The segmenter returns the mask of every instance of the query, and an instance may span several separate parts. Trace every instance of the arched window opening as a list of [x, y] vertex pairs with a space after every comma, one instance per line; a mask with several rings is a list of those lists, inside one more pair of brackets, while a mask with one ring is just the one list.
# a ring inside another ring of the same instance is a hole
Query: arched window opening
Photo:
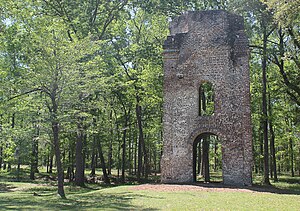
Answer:
[[208, 82], [202, 82], [199, 88], [199, 116], [209, 116], [213, 114], [214, 112], [214, 92], [212, 83]]
[[193, 151], [193, 176], [195, 182], [222, 182], [222, 162], [221, 143], [217, 136], [213, 134], [209, 133], [203, 133], [196, 138], [194, 142]]

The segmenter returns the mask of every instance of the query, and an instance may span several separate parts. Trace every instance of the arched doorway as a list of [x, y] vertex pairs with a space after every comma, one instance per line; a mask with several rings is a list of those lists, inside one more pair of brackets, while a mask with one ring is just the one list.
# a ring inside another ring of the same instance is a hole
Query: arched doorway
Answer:
[[223, 182], [222, 175], [222, 151], [221, 142], [217, 135], [210, 133], [203, 133], [198, 135], [194, 141], [193, 146], [193, 182]]

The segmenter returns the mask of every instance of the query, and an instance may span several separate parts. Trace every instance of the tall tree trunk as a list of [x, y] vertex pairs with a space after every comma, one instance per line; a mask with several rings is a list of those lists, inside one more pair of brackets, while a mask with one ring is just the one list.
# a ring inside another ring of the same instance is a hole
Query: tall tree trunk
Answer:
[[292, 138], [289, 139], [290, 153], [290, 162], [291, 176], [293, 177], [295, 176], [294, 169], [294, 155], [293, 142]]
[[267, 79], [266, 75], [267, 67], [267, 41], [268, 35], [267, 33], [265, 24], [263, 23], [263, 47], [262, 68], [262, 88], [263, 86], [262, 93], [262, 124], [263, 128], [264, 146], [264, 172], [263, 183], [267, 185], [270, 185], [269, 176], [269, 157], [268, 136], [268, 124], [267, 103]]
[[202, 151], [202, 153], [203, 157], [202, 157], [204, 169], [204, 181], [206, 182], [210, 182], [209, 161], [209, 136], [204, 135], [206, 136], [203, 137], [202, 148], [203, 153]]
[[271, 172], [273, 172], [274, 182], [278, 182], [277, 172], [276, 161], [275, 141], [275, 135], [273, 126], [272, 115], [271, 97], [269, 93], [269, 115], [271, 118], [269, 120], [270, 138], [270, 145], [271, 161]]
[[127, 115], [126, 109], [125, 112], [125, 120], [124, 124], [123, 133], [122, 142], [123, 140], [122, 147], [122, 168], [121, 179], [121, 183], [124, 183], [125, 181], [125, 176], [126, 160], [126, 138], [128, 123], [130, 116], [130, 109]]
[[68, 159], [68, 166], [66, 175], [66, 179], [70, 179], [68, 180], [71, 181], [72, 174], [71, 169], [72, 164], [71, 157], [71, 147], [69, 143]]
[[120, 158], [121, 160], [120, 156], [121, 150], [121, 140], [120, 138], [118, 124], [117, 127], [117, 134], [118, 146], [118, 150], [117, 161], [118, 159], [117, 166], [117, 177], [119, 180], [120, 176], [120, 172], [121, 164]]
[[[103, 178], [105, 183], [108, 184], [110, 183], [110, 180], [108, 176], [105, 162], [103, 153], [102, 149], [101, 140], [98, 140], [98, 148], [99, 156], [101, 163], [102, 170], [103, 174]], [[96, 138], [96, 137], [97, 136], [93, 137]]]
[[113, 123], [113, 112], [111, 109], [110, 114], [110, 140], [109, 144], [108, 159], [108, 175], [111, 175], [112, 161], [112, 153], [113, 149], [112, 145], [114, 137], [114, 135], [113, 128], [114, 130]]
[[138, 156], [138, 151], [139, 145], [138, 136], [136, 132], [136, 135], [134, 143], [135, 144], [134, 151], [134, 174], [137, 175], [137, 180], [141, 179], [140, 178], [140, 174], [138, 168], [138, 161], [139, 157]]
[[154, 171], [156, 177], [157, 175], [157, 148], [158, 144], [154, 144], [153, 158], [154, 166]]
[[39, 124], [38, 124], [34, 127], [36, 127], [36, 135], [33, 139], [32, 142], [32, 147], [31, 160], [31, 164], [30, 179], [33, 180], [35, 179], [35, 173], [38, 173], [38, 141], [40, 134]]
[[298, 166], [298, 176], [300, 176], [300, 146], [299, 148], [299, 153]]
[[3, 156], [2, 158], [3, 154], [3, 148], [4, 147], [0, 146], [0, 169], [1, 171], [3, 160]]
[[133, 133], [131, 125], [130, 124], [129, 131], [130, 131], [129, 140], [128, 146], [129, 146], [128, 154], [129, 162], [129, 175], [132, 175], [132, 167], [133, 155], [132, 157], [133, 153], [133, 146], [132, 148], [133, 142]]
[[[12, 118], [11, 128], [14, 129], [15, 125], [15, 113], [13, 113]], [[7, 171], [11, 171], [11, 164], [9, 161], [8, 164]], [[19, 154], [18, 157], [18, 170], [17, 168], [18, 178], [19, 176], [19, 169], [20, 171], [19, 164]], [[13, 136], [12, 138], [14, 138]]]
[[57, 171], [58, 189], [58, 193], [61, 197], [62, 198], [67, 198], [65, 197], [64, 188], [64, 181], [63, 170], [61, 160], [60, 148], [59, 137], [59, 125], [57, 121], [55, 120], [52, 121], [53, 140], [53, 141], [56, 160]]
[[145, 174], [145, 179], [148, 179], [149, 169], [148, 157], [148, 153], [146, 149], [144, 138], [143, 128], [142, 123], [142, 114], [141, 107], [139, 104], [139, 98], [137, 95], [136, 100], [137, 102], [136, 107], [136, 114], [138, 126], [139, 132], [139, 143], [138, 148], [139, 146], [138, 159], [138, 180], [140, 180], [140, 176], [142, 171], [142, 153], [144, 156]]
[[57, 119], [58, 108], [58, 104], [56, 100], [57, 90], [58, 87], [57, 84], [54, 84], [53, 87], [53, 91], [51, 94], [51, 98], [52, 106], [51, 110], [49, 107], [51, 114], [51, 119], [53, 138], [54, 151], [56, 159], [57, 174], [58, 186], [58, 194], [59, 194], [61, 198], [66, 198], [64, 190], [64, 173], [61, 161], [60, 143], [59, 138], [59, 123]]
[[20, 181], [20, 172], [21, 162], [21, 158], [19, 154], [16, 156], [18, 156], [17, 160], [18, 158], [17, 169], [17, 181]]
[[36, 179], [35, 178], [35, 173], [39, 172], [38, 171], [37, 166], [38, 168], [38, 137], [34, 137], [32, 142], [32, 146], [31, 161], [30, 178], [32, 180]]
[[217, 170], [217, 166], [218, 160], [217, 156], [218, 144], [216, 140], [215, 139], [214, 148], [214, 172], [218, 171]]
[[[1, 144], [0, 149], [0, 169], [1, 171], [3, 160], [3, 147]], [[2, 131], [2, 113], [0, 116], [0, 134]]]
[[76, 148], [75, 163], [76, 161], [75, 179], [75, 184], [79, 186], [84, 186], [84, 168], [85, 170], [84, 161], [83, 143], [84, 141], [84, 130], [80, 121], [77, 126], [77, 135]]
[[96, 168], [96, 152], [97, 154], [96, 147], [96, 141], [94, 138], [92, 150], [91, 163], [91, 171], [90, 175], [93, 176], [95, 176]]
[[198, 145], [197, 149], [198, 149], [197, 165], [198, 165], [197, 169], [197, 173], [199, 176], [201, 172], [201, 168], [202, 158], [201, 160], [202, 156], [201, 150], [202, 146], [201, 148], [201, 142], [199, 142]]
[[264, 170], [263, 163], [264, 159], [263, 161], [264, 153], [264, 143], [263, 130], [263, 126], [262, 119], [260, 120], [259, 133], [259, 151], [258, 156], [259, 164], [258, 162], [259, 173], [262, 174], [263, 174]]
[[48, 151], [46, 161], [46, 172], [49, 173], [49, 166], [50, 158], [50, 154]]
[[53, 162], [54, 156], [52, 152], [52, 151], [51, 149], [50, 155], [49, 168], [49, 173], [52, 173], [53, 171]]

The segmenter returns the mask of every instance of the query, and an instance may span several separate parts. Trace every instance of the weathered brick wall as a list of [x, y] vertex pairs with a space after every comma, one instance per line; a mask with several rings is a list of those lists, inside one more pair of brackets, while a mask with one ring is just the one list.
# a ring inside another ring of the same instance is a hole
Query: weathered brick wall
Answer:
[[[170, 29], [171, 34], [164, 43], [164, 134], [163, 156], [161, 161], [162, 177], [162, 182], [179, 183], [193, 181], [193, 143], [197, 136], [203, 133], [208, 132], [217, 134], [222, 144], [223, 180], [224, 184], [247, 185], [252, 185], [252, 141], [250, 111], [250, 103], [248, 53], [248, 41], [244, 32], [243, 19], [239, 16], [231, 14], [225, 11], [186, 12], [171, 22]], [[215, 113], [211, 116], [198, 116], [199, 96], [198, 92], [201, 82], [212, 82], [215, 93]]]

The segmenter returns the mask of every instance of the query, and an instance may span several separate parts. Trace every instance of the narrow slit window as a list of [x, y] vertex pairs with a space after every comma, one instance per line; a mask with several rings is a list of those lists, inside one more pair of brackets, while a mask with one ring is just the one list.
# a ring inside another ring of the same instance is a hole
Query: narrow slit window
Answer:
[[199, 116], [209, 116], [213, 114], [214, 112], [214, 92], [212, 83], [208, 82], [204, 82], [200, 85], [199, 90]]

